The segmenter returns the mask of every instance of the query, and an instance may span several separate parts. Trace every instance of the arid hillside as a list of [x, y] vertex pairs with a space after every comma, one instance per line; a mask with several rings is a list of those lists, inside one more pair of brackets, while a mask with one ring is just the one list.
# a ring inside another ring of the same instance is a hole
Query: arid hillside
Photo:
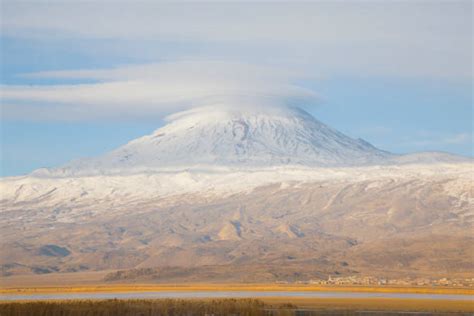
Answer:
[[[107, 281], [234, 281], [241, 282], [324, 279], [331, 275], [369, 275], [381, 277], [420, 276], [472, 276], [474, 247], [473, 224], [474, 220], [472, 174], [472, 164], [456, 165], [408, 166], [392, 171], [382, 168], [353, 171], [340, 169], [341, 177], [307, 180], [276, 181], [266, 184], [255, 184], [254, 175], [248, 177], [248, 188], [240, 187], [223, 193], [218, 190], [218, 176], [206, 186], [207, 190], [154, 197], [143, 179], [143, 195], [134, 196], [121, 189], [128, 177], [103, 180], [104, 184], [117, 183], [105, 188], [112, 192], [108, 195], [95, 195], [87, 192], [87, 178], [71, 180], [68, 187], [49, 188], [43, 183], [49, 180], [18, 179], [17, 198], [3, 199], [0, 216], [2, 276], [105, 270], [124, 270], [106, 275]], [[36, 199], [22, 199], [21, 194], [38, 190]], [[75, 198], [70, 196], [77, 186], [85, 191]], [[241, 175], [239, 183], [245, 183], [246, 177]]]

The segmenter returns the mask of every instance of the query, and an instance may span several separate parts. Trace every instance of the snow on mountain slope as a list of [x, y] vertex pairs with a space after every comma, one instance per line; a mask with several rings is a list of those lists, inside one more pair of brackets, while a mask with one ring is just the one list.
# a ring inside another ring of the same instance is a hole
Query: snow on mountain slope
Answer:
[[121, 147], [100, 157], [74, 161], [62, 167], [51, 171], [55, 175], [80, 175], [122, 173], [133, 173], [152, 170], [183, 169], [202, 166], [243, 168], [288, 165], [298, 165], [324, 167], [331, 166], [354, 166], [380, 163], [394, 155], [378, 149], [363, 140], [355, 140], [323, 124], [301, 109], [288, 107], [249, 107], [236, 110], [228, 107], [202, 107], [168, 116], [168, 124], [149, 135], [136, 139]]
[[95, 211], [121, 205], [129, 208], [142, 203], [153, 203], [164, 198], [186, 195], [196, 195], [197, 199], [223, 197], [238, 193], [248, 193], [260, 187], [276, 185], [275, 191], [312, 183], [320, 183], [325, 185], [331, 183], [354, 183], [369, 182], [371, 187], [383, 186], [389, 183], [414, 180], [427, 182], [446, 181], [450, 183], [449, 192], [458, 199], [463, 196], [472, 203], [471, 199], [467, 193], [472, 187], [473, 163], [461, 163], [457, 164], [399, 165], [329, 168], [290, 167], [286, 166], [247, 170], [222, 171], [214, 170], [197, 170], [176, 172], [145, 173], [125, 175], [100, 175], [76, 177], [34, 177], [30, 176], [3, 178], [0, 182], [0, 210], [44, 209], [93, 207]]
[[361, 181], [365, 179], [400, 178], [431, 178], [438, 175], [458, 178], [472, 168], [472, 160], [441, 153], [420, 153], [402, 156], [394, 155], [376, 148], [362, 140], [355, 140], [321, 123], [300, 109], [277, 107], [233, 109], [221, 108], [199, 108], [175, 114], [168, 118], [170, 123], [149, 135], [136, 139], [121, 147], [100, 157], [74, 161], [61, 168], [46, 170], [38, 170], [26, 177], [4, 178], [0, 183], [4, 205], [20, 205], [24, 202], [37, 206], [71, 205], [88, 199], [89, 203], [117, 201], [126, 204], [131, 202], [181, 194], [196, 193], [207, 195], [222, 195], [251, 190], [260, 186], [278, 183], [284, 186], [290, 183], [307, 183], [321, 181]]

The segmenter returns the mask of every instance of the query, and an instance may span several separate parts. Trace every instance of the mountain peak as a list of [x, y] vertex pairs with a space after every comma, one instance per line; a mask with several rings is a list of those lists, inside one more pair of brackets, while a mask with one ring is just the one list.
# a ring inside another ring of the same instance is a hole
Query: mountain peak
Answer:
[[297, 165], [321, 167], [334, 166], [351, 166], [377, 163], [392, 155], [379, 149], [362, 140], [355, 140], [318, 121], [307, 112], [297, 107], [245, 107], [215, 106], [196, 108], [167, 116], [167, 124], [149, 135], [133, 140], [127, 144], [100, 157], [77, 160], [53, 171], [56, 174], [71, 175], [113, 173], [122, 173], [216, 167], [251, 168], [287, 165]]

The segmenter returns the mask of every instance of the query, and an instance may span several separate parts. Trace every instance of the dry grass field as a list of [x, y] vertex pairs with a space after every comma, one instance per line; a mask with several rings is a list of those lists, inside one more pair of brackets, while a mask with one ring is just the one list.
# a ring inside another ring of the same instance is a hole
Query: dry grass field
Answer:
[[6, 302], [0, 303], [0, 315], [33, 316], [33, 315], [64, 316], [79, 316], [83, 315], [94, 316], [99, 315], [103, 316], [108, 315], [118, 316], [151, 315], [161, 316], [182, 315], [245, 315], [250, 316], [265, 315], [263, 302], [252, 299], [189, 300], [174, 299], [164, 299], [160, 300], [82, 300], [60, 301], [39, 301], [17, 302]]
[[398, 311], [421, 312], [453, 312], [474, 313], [474, 301], [458, 301], [410, 299], [390, 299], [386, 298], [356, 299], [324, 298], [325, 299], [316, 298], [277, 298], [261, 298], [267, 305], [280, 306], [290, 303], [301, 309], [320, 310], [328, 310], [335, 311], [339, 310], [360, 311]]
[[208, 314], [219, 315], [270, 315], [274, 316], [295, 315], [297, 311], [306, 311], [308, 315], [359, 315], [362, 311], [377, 315], [386, 315], [393, 312], [426, 312], [438, 315], [448, 315], [453, 312], [462, 315], [468, 315], [474, 311], [474, 302], [395, 299], [319, 299], [287, 298], [241, 299], [161, 299], [145, 300], [141, 299], [133, 300], [70, 300], [64, 301], [58, 300], [44, 301], [0, 302], [0, 315], [12, 315], [23, 316], [36, 315], [87, 316], [104, 315], [124, 316], [128, 315], [204, 315]]

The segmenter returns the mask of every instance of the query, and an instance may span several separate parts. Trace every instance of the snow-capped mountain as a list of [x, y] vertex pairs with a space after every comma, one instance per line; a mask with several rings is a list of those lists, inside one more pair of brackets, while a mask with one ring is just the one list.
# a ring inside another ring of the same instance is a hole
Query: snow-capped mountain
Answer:
[[[472, 190], [473, 160], [441, 153], [420, 153], [408, 155], [395, 155], [378, 149], [362, 140], [355, 140], [325, 125], [300, 109], [279, 107], [243, 108], [196, 108], [170, 116], [167, 125], [100, 157], [78, 160], [56, 169], [37, 171], [29, 175], [0, 179], [0, 229], [3, 233], [0, 242], [0, 268], [3, 275], [67, 272], [174, 267], [172, 273], [159, 279], [173, 282], [184, 276], [189, 283], [188, 269], [192, 268], [194, 280], [205, 280], [212, 274], [216, 280], [236, 281], [251, 275], [252, 280], [271, 281], [298, 276], [305, 280], [335, 272], [345, 274], [360, 273], [369, 275], [378, 269], [395, 271], [396, 276], [419, 271], [438, 273], [440, 266], [451, 265], [458, 274], [471, 272], [473, 205]], [[240, 267], [244, 274], [235, 273]], [[418, 258], [407, 262], [406, 258]]]
[[187, 168], [212, 167], [225, 167], [240, 168], [297, 165], [321, 167], [336, 166], [351, 166], [381, 163], [394, 155], [376, 148], [362, 139], [353, 139], [320, 122], [303, 110], [293, 107], [260, 107], [235, 109], [223, 107], [201, 107], [171, 115], [167, 118], [168, 124], [149, 135], [136, 139], [121, 147], [100, 157], [77, 160], [50, 172], [57, 175], [70, 175], [137, 172], [155, 170], [182, 170]]

